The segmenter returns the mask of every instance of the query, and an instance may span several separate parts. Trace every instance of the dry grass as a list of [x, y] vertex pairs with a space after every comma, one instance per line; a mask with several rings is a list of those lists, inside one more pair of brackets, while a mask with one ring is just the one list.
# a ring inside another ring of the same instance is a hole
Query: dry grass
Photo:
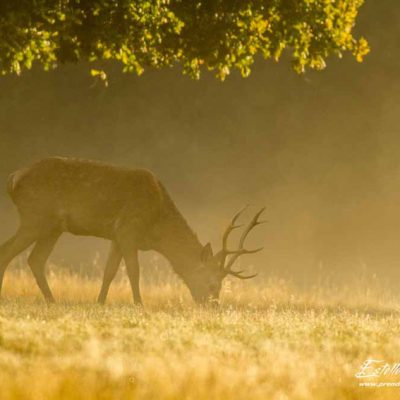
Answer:
[[143, 286], [145, 311], [132, 307], [128, 283], [123, 279], [113, 284], [108, 305], [101, 307], [94, 303], [101, 282], [58, 271], [50, 275], [50, 283], [60, 303], [47, 307], [42, 300], [29, 272], [12, 271], [7, 274], [3, 299], [0, 305], [0, 400], [30, 399], [35, 400], [86, 399], [291, 399], [393, 399], [400, 396], [400, 388], [362, 388], [354, 375], [366, 358], [372, 357], [400, 363], [400, 300], [378, 282], [354, 282], [346, 287], [315, 287], [303, 292], [283, 281], [270, 279], [261, 286], [251, 286], [247, 283], [227, 282], [220, 308], [201, 308], [193, 305], [185, 288], [172, 280], [162, 285], [147, 284]]

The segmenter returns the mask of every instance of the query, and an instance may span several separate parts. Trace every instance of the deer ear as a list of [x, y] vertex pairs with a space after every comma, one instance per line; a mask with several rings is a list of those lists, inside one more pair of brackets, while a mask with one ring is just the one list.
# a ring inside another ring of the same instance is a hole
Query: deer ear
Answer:
[[202, 262], [206, 262], [212, 258], [213, 257], [213, 253], [212, 248], [210, 243], [207, 243], [203, 248], [201, 252], [201, 260]]

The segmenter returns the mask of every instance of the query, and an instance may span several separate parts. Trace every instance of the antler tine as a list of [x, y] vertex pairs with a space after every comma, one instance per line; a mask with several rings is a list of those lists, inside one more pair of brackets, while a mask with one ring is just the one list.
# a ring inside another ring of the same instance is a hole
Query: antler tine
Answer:
[[238, 219], [248, 206], [247, 205], [235, 214], [230, 223], [226, 229], [223, 235], [222, 244], [222, 253], [221, 266], [223, 267], [227, 256], [228, 254], [232, 254], [232, 252], [228, 250], [227, 245], [228, 247], [228, 239], [231, 232], [236, 229], [241, 227], [243, 225], [235, 225]]
[[[252, 254], [260, 251], [264, 248], [260, 248], [253, 250], [248, 250], [244, 248], [244, 244], [246, 239], [249, 234], [256, 226], [261, 224], [266, 221], [259, 221], [259, 218], [264, 211], [266, 207], [264, 207], [259, 211], [257, 212], [247, 227], [244, 231], [239, 241], [239, 247], [237, 251], [232, 251], [228, 254], [233, 254], [227, 264], [224, 268], [226, 272], [232, 275], [239, 277], [235, 272], [230, 269], [236, 261], [241, 255], [248, 254]], [[248, 279], [250, 278], [245, 278]]]
[[244, 271], [234, 272], [236, 271], [229, 271], [228, 274], [236, 277], [240, 279], [245, 280], [253, 278], [257, 276], [258, 274], [258, 273], [250, 275], [244, 276], [240, 274]]
[[253, 229], [258, 225], [265, 223], [267, 221], [258, 221], [258, 219], [264, 211], [265, 211], [266, 207], [264, 207], [259, 211], [257, 212], [243, 233], [240, 239], [239, 244], [239, 249], [242, 249], [244, 245], [244, 243], [248, 235], [251, 231]]
[[253, 254], [261, 251], [265, 248], [264, 247], [260, 247], [260, 248], [249, 250], [245, 249], [241, 249], [233, 251], [229, 251], [226, 253], [240, 256], [242, 255], [249, 254]]

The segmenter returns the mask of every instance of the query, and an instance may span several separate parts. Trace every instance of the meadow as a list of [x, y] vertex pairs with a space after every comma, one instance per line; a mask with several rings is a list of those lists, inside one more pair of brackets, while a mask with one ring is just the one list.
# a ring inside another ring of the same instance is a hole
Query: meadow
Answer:
[[101, 280], [53, 268], [50, 272], [49, 282], [59, 303], [46, 306], [27, 268], [12, 268], [6, 275], [4, 295], [0, 305], [0, 400], [123, 399], [182, 399], [233, 400], [340, 399], [392, 399], [400, 397], [400, 387], [361, 387], [355, 375], [367, 358], [381, 359], [391, 363], [400, 362], [400, 298], [376, 279], [365, 279], [338, 286], [322, 284], [304, 290], [282, 279], [272, 278], [252, 284], [233, 280], [225, 283], [220, 307], [200, 307], [193, 304], [186, 289], [176, 280], [144, 281], [142, 287], [145, 309], [133, 307], [127, 279], [121, 278], [113, 283], [108, 302], [104, 307], [95, 303]]

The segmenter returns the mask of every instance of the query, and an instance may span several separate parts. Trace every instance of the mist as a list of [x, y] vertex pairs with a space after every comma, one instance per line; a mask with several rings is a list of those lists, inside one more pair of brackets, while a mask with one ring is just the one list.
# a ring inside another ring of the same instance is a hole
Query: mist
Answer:
[[[400, 142], [398, 131], [400, 108], [400, 57], [398, 53], [398, 40], [400, 33], [400, 7], [387, 0], [378, 2], [367, 2], [361, 11], [357, 28], [370, 42], [372, 52], [361, 65], [351, 59], [331, 60], [324, 72], [309, 72], [300, 76], [292, 72], [288, 60], [278, 64], [258, 60], [250, 77], [246, 80], [235, 74], [222, 83], [206, 73], [199, 82], [182, 76], [179, 69], [146, 71], [141, 77], [121, 73], [116, 65], [108, 64], [109, 88], [105, 87], [88, 75], [88, 65], [69, 65], [47, 73], [35, 69], [18, 77], [0, 77], [0, 133], [1, 137], [0, 180], [4, 188], [0, 193], [1, 223], [0, 238], [2, 242], [16, 230], [18, 223], [17, 214], [4, 189], [8, 174], [41, 158], [55, 155], [95, 159], [129, 167], [149, 168], [159, 177], [203, 243], [211, 241], [215, 251], [219, 249], [222, 232], [232, 215], [246, 204], [251, 205], [243, 221], [265, 204], [267, 222], [250, 238], [253, 245], [266, 247], [258, 256], [251, 256], [242, 262], [259, 271], [262, 279], [272, 274], [288, 276], [300, 282], [311, 282], [322, 275], [345, 277], [350, 273], [376, 274], [389, 279], [400, 277], [400, 247], [398, 243], [400, 228], [399, 190], [400, 186]], [[104, 241], [65, 235], [50, 260], [67, 266], [91, 264], [98, 251], [102, 260], [107, 246]], [[141, 268], [147, 268], [145, 258]]]

